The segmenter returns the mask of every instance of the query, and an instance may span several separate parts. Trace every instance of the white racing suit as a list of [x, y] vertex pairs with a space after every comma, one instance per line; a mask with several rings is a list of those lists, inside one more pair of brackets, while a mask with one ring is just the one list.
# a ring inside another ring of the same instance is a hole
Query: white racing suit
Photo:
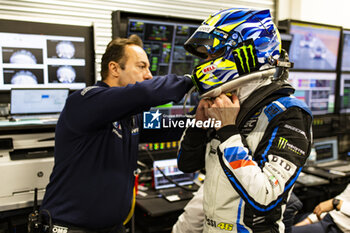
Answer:
[[226, 126], [217, 131], [198, 128], [187, 128], [182, 138], [178, 158], [178, 167], [185, 172], [192, 172], [205, 167], [206, 171], [203, 206], [205, 215], [204, 232], [284, 232], [283, 215], [287, 201], [297, 178], [310, 152], [312, 138], [311, 127], [312, 119], [311, 112], [303, 102], [289, 95], [294, 91], [288, 84], [280, 82], [274, 82], [268, 86], [263, 87], [254, 92], [242, 105], [235, 125]]

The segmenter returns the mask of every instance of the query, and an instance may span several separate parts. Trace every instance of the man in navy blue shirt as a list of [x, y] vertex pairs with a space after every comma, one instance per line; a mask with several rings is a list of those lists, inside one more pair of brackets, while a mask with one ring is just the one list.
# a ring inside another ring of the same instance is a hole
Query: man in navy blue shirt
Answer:
[[110, 42], [102, 58], [101, 71], [102, 81], [98, 81], [95, 85], [76, 92], [69, 96], [56, 126], [55, 145], [55, 163], [41, 208], [42, 213], [46, 214], [46, 221], [51, 216], [53, 225], [50, 230], [54, 232], [69, 232], [75, 230], [82, 232], [124, 232], [123, 224], [132, 210], [134, 178], [134, 172], [137, 167], [137, 159], [139, 135], [142, 130], [142, 117], [140, 113], [148, 111], [150, 107], [181, 100], [185, 93], [192, 87], [191, 79], [174, 75], [153, 78], [149, 69], [150, 65], [139, 36], [133, 35], [126, 39], [119, 38]]

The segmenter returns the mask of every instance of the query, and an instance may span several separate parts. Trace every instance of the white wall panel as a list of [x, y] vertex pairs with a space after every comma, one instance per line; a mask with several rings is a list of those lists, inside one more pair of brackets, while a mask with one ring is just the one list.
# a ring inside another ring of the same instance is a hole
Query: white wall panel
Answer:
[[270, 9], [272, 14], [275, 15], [275, 0], [190, 0], [116, 0], [23, 0], [0, 0], [0, 18], [5, 19], [64, 24], [83, 26], [94, 26], [95, 59], [96, 77], [99, 81], [100, 61], [103, 53], [107, 44], [112, 38], [112, 26], [111, 15], [113, 11], [120, 10], [156, 14], [204, 20], [209, 15], [217, 10], [234, 7], [246, 7], [258, 9]]

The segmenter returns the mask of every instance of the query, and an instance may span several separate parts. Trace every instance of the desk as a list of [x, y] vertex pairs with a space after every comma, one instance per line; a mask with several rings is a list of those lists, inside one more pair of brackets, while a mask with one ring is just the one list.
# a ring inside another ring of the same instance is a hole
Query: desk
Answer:
[[8, 120], [0, 120], [0, 131], [2, 135], [8, 133], [12, 134], [14, 133], [18, 133], [22, 131], [29, 131], [36, 132], [47, 131], [49, 130], [54, 131], [54, 130], [56, 126], [57, 120], [42, 120], [36, 119], [34, 120], [26, 120], [13, 122]]
[[159, 232], [157, 233], [166, 232], [171, 232], [172, 226], [177, 222], [178, 216], [182, 213], [185, 206], [191, 200], [183, 200], [175, 202], [169, 202], [159, 195], [155, 190], [151, 189], [151, 190], [144, 191], [148, 195], [144, 197], [138, 195], [136, 199], [135, 218], [136, 226], [144, 233]]
[[303, 204], [303, 209], [298, 213], [303, 213], [312, 212], [315, 206], [321, 202], [332, 198], [342, 192], [350, 181], [350, 174], [346, 174], [345, 176], [333, 174], [328, 172], [325, 170], [318, 168], [309, 166], [303, 168], [303, 172], [317, 176], [325, 179], [329, 182], [327, 183], [315, 185], [305, 185], [298, 182], [295, 186], [293, 191], [297, 196]]
[[347, 183], [350, 181], [350, 174], [349, 172], [342, 175], [334, 174], [329, 172], [324, 169], [319, 168], [311, 166], [309, 166], [303, 168], [303, 172], [317, 176], [321, 177], [328, 180], [332, 183], [340, 184]]

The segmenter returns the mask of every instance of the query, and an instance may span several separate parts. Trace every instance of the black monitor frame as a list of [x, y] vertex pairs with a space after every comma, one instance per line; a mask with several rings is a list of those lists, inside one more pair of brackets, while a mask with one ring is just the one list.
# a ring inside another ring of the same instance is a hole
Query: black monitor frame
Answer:
[[[0, 19], [0, 32], [7, 33], [13, 33], [34, 34], [38, 35], [67, 36], [84, 37], [85, 43], [85, 65], [86, 69], [85, 74], [85, 81], [87, 87], [95, 83], [95, 67], [94, 63], [95, 59], [94, 47], [93, 32], [93, 26], [81, 26], [58, 24], [50, 23], [30, 22], [26, 21], [6, 20]], [[10, 90], [0, 90], [0, 102], [4, 103], [8, 103]]]
[[342, 75], [350, 75], [350, 69], [348, 70], [344, 70], [342, 69], [343, 61], [345, 37], [345, 32], [347, 32], [346, 34], [350, 35], [350, 29], [346, 28], [343, 28], [342, 31], [341, 39], [340, 44], [340, 50], [339, 59], [338, 64], [339, 62], [338, 73], [338, 77], [337, 77], [339, 81], [338, 80], [337, 91], [338, 95], [337, 106], [337, 112], [339, 112], [341, 114], [345, 114], [350, 115], [350, 108], [343, 108], [341, 101], [342, 96], [340, 96], [342, 77]]

